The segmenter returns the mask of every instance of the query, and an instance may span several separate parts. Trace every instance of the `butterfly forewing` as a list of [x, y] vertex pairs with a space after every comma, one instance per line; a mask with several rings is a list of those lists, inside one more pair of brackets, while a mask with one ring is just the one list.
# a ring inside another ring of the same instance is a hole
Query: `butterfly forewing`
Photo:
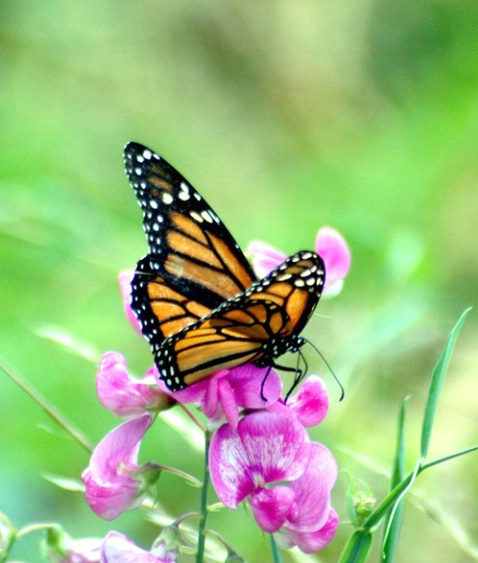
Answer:
[[132, 299], [131, 306], [141, 323], [144, 336], [152, 343], [159, 343], [165, 338], [177, 333], [182, 329], [210, 313], [211, 309], [181, 292], [181, 283], [172, 284], [167, 277], [165, 278], [155, 273], [150, 266], [149, 257], [145, 257], [138, 262], [135, 275], [132, 282]]
[[150, 265], [152, 270], [164, 278], [169, 275], [168, 283], [181, 285], [178, 290], [202, 303], [212, 310], [228, 299], [245, 291], [256, 279], [247, 260], [229, 232], [208, 204], [184, 177], [163, 159], [145, 147], [136, 143], [128, 143], [124, 152], [126, 171], [143, 212], [143, 225], [148, 240]]

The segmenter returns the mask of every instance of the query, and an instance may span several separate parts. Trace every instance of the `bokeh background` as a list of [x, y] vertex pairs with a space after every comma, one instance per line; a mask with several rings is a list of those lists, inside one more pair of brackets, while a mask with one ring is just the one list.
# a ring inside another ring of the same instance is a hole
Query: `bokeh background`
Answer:
[[[95, 443], [118, 423], [97, 401], [93, 382], [100, 353], [111, 349], [124, 352], [134, 373], [141, 374], [152, 364], [148, 345], [136, 336], [124, 318], [116, 278], [119, 271], [133, 267], [146, 250], [139, 209], [123, 172], [122, 147], [130, 139], [149, 145], [175, 165], [212, 204], [244, 249], [250, 240], [264, 240], [289, 253], [313, 247], [316, 230], [323, 225], [335, 226], [349, 240], [354, 265], [339, 298], [321, 303], [305, 334], [323, 353], [346, 388], [346, 398], [339, 404], [339, 389], [314, 352], [307, 350], [309, 365], [327, 379], [331, 395], [330, 415], [312, 435], [332, 449], [342, 469], [367, 482], [379, 500], [384, 497], [395, 445], [396, 421], [401, 400], [409, 394], [408, 451], [410, 467], [418, 452], [419, 429], [430, 375], [450, 329], [467, 306], [476, 305], [478, 274], [478, 4], [471, 0], [404, 0], [216, 2], [181, 0], [46, 2], [3, 0], [0, 5], [0, 356], [68, 416]], [[77, 479], [88, 462], [88, 454], [56, 428], [40, 408], [2, 373], [0, 377], [0, 508], [18, 527], [37, 521], [60, 521], [73, 537], [100, 536], [114, 527], [148, 548], [158, 530], [137, 512], [125, 514], [112, 523], [103, 522], [88, 509], [82, 495], [61, 490], [42, 478], [47, 473]], [[477, 453], [437, 467], [420, 476], [406, 505], [398, 561], [463, 562], [473, 560], [472, 546], [478, 544]], [[437, 416], [430, 457], [438, 457], [478, 443], [477, 312], [472, 312], [458, 342]], [[201, 477], [202, 459], [180, 432], [159, 421], [150, 434], [141, 457], [173, 465]], [[268, 543], [247, 511], [213, 513], [209, 521], [250, 563], [268, 559]], [[198, 491], [166, 474], [160, 483], [158, 500], [174, 517], [198, 508]], [[293, 559], [285, 553], [284, 561], [335, 561], [351, 532], [345, 509], [346, 473], [342, 473], [333, 498], [342, 523], [334, 542], [319, 555]], [[21, 540], [13, 553], [16, 559], [40, 562], [39, 533]]]

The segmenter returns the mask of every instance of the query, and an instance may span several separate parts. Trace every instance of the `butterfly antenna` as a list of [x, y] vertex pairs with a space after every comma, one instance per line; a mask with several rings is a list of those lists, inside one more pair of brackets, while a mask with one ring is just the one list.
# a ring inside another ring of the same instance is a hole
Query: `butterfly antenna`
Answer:
[[339, 401], [342, 401], [345, 395], [345, 391], [343, 386], [340, 381], [323, 355], [314, 344], [308, 340], [305, 341], [315, 350], [322, 360], [333, 377], [338, 385], [341, 391], [341, 395], [340, 396]]

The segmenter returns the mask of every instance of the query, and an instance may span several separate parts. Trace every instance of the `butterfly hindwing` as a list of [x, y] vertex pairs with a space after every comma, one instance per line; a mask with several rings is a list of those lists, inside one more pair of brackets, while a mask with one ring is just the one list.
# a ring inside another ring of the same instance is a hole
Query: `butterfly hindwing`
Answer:
[[319, 299], [324, 281], [325, 273], [322, 260], [314, 253], [306, 251], [292, 256], [265, 278], [255, 283], [244, 293], [227, 301], [213, 312], [166, 339], [160, 346], [152, 347], [160, 377], [170, 389], [177, 390], [207, 377], [220, 368], [229, 368], [249, 362], [262, 366], [273, 365], [274, 359], [289, 350], [297, 350], [304, 343], [298, 334], [311, 315]]
[[182, 332], [167, 339], [163, 343], [154, 353], [156, 363], [160, 377], [171, 390], [178, 390], [207, 377], [219, 369], [230, 368], [257, 360], [262, 354], [264, 344], [269, 341], [272, 335], [269, 324], [263, 320], [275, 316], [279, 317], [282, 325], [286, 325], [288, 321], [278, 306], [271, 302], [251, 301], [247, 303], [227, 303], [227, 306], [215, 311], [209, 316], [188, 327]]

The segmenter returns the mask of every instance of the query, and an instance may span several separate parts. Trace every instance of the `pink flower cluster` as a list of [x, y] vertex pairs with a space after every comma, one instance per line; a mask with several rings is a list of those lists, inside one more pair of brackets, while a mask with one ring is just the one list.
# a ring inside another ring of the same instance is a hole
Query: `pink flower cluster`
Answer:
[[[86, 490], [86, 499], [93, 511], [108, 521], [141, 504], [150, 488], [158, 480], [160, 467], [152, 463], [138, 464], [138, 457], [141, 440], [158, 413], [176, 402], [197, 404], [207, 417], [209, 428], [214, 431], [209, 452], [209, 464], [212, 483], [219, 498], [226, 507], [234, 509], [244, 500], [248, 501], [256, 521], [262, 530], [274, 534], [279, 544], [284, 547], [298, 546], [303, 552], [312, 553], [321, 549], [330, 542], [338, 526], [338, 519], [329, 499], [337, 476], [337, 467], [333, 456], [323, 445], [311, 441], [306, 430], [322, 421], [328, 409], [328, 396], [323, 382], [318, 376], [311, 376], [303, 383], [298, 392], [284, 403], [281, 380], [275, 371], [248, 364], [231, 369], [222, 369], [209, 378], [175, 393], [170, 392], [159, 379], [156, 368], [151, 368], [140, 380], [129, 376], [125, 358], [117, 352], [108, 352], [101, 360], [97, 376], [97, 391], [101, 404], [126, 421], [112, 431], [98, 444], [82, 477]], [[330, 228], [320, 230], [317, 242], [326, 265], [327, 280], [332, 280], [330, 289], [336, 293], [350, 265], [350, 254], [341, 236]], [[126, 538], [113, 532], [102, 550], [101, 561], [120, 561], [115, 555], [121, 549], [139, 549]], [[255, 243], [256, 257], [255, 264], [261, 270], [274, 268], [283, 257], [269, 247]], [[131, 272], [120, 275], [120, 286], [124, 300], [126, 313], [134, 328], [139, 332], [138, 324], [129, 307]], [[149, 558], [134, 558], [135, 561], [167, 561], [151, 552], [144, 552]]]
[[122, 534], [113, 531], [108, 533], [104, 539], [90, 538], [74, 540], [61, 531], [56, 531], [56, 533], [48, 535], [47, 546], [51, 563], [171, 563], [175, 563], [177, 559], [177, 550], [168, 548], [168, 533], [164, 538], [160, 536], [154, 543], [150, 551], [144, 550], [136, 545], [128, 538]]

